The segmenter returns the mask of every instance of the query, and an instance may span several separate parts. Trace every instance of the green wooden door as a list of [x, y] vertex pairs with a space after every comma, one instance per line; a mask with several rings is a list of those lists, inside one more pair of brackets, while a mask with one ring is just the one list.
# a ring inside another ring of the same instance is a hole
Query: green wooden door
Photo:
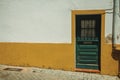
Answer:
[[100, 42], [101, 26], [101, 15], [97, 15], [99, 14], [95, 15], [76, 15], [76, 68], [91, 69], [100, 70]]

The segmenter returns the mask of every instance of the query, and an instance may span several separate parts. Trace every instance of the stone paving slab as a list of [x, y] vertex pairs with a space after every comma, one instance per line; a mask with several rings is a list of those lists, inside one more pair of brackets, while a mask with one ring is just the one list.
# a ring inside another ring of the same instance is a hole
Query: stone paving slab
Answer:
[[[64, 71], [60, 70], [44, 69], [31, 67], [22, 67], [12, 66], [0, 65], [0, 80], [120, 80], [117, 76], [102, 75], [98, 74], [89, 73], [77, 72]], [[11, 70], [4, 70], [7, 68], [11, 68]], [[20, 72], [19, 69], [22, 69]], [[18, 68], [18, 72], [17, 70]]]

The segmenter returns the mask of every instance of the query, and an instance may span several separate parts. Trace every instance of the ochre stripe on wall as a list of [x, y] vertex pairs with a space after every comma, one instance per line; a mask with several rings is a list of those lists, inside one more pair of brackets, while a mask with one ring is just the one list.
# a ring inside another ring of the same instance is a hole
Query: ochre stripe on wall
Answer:
[[74, 55], [73, 46], [75, 45], [71, 44], [39, 44], [35, 43], [37, 44], [27, 43], [0, 43], [0, 64], [19, 65], [17, 66], [33, 66], [47, 68], [61, 69], [68, 70], [73, 70], [74, 66]]

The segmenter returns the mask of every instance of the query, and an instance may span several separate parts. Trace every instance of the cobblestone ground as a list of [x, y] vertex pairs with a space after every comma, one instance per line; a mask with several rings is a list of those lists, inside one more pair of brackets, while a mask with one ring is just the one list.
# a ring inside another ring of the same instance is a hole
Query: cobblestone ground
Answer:
[[114, 76], [102, 75], [90, 73], [76, 72], [64, 71], [60, 70], [44, 69], [37, 68], [31, 67], [20, 67], [12, 66], [0, 65], [0, 80], [120, 80], [117, 76]]

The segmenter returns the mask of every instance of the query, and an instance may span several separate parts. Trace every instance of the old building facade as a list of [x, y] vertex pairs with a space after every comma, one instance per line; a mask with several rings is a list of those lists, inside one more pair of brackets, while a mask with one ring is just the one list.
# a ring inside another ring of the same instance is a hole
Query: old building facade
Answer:
[[103, 74], [116, 75], [119, 73], [119, 68], [120, 68], [119, 64], [120, 36], [120, 23], [119, 25], [120, 17], [120, 13], [119, 0], [82, 0], [0, 0], [0, 64], [4, 64], [22, 66], [33, 66], [45, 68], [61, 69], [66, 70], [76, 71], [95, 72]]

